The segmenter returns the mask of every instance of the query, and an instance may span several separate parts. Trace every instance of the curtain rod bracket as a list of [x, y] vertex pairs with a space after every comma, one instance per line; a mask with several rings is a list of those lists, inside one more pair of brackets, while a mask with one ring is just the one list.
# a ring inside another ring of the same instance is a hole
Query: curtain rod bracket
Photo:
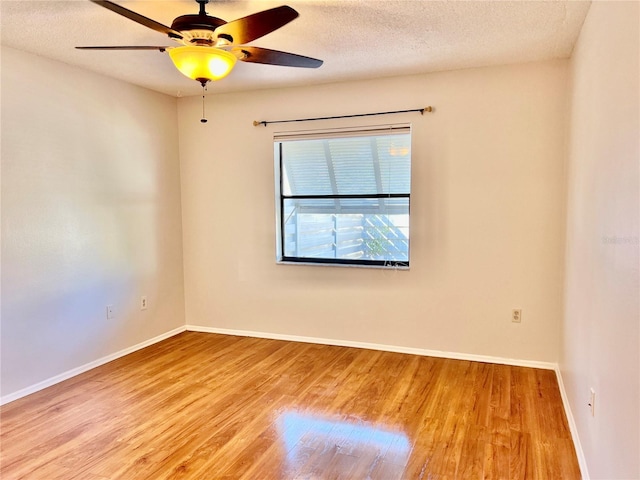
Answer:
[[276, 123], [305, 122], [309, 121], [326, 120], [358, 117], [371, 116], [385, 115], [402, 113], [419, 112], [422, 116], [426, 112], [433, 112], [433, 106], [428, 106], [420, 109], [415, 109], [392, 111], [371, 113], [347, 115], [324, 117], [297, 119], [284, 120], [264, 121], [253, 121], [254, 126], [264, 125], [265, 127], [269, 124]]

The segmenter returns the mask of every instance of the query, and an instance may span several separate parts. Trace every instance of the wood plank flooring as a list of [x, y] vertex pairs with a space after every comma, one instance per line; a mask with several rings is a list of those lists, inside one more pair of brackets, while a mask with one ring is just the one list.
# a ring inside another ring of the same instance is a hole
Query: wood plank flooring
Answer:
[[580, 475], [555, 376], [552, 371], [311, 344], [186, 332], [0, 408], [0, 476], [3, 480], [220, 479], [579, 479]]

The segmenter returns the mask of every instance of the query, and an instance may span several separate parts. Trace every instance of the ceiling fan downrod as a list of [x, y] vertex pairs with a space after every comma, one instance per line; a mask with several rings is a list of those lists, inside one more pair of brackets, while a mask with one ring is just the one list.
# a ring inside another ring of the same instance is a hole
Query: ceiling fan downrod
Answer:
[[208, 0], [196, 0], [196, 1], [199, 5], [199, 15], [201, 15], [206, 16], [207, 14], [205, 10], [205, 5], [210, 1]]

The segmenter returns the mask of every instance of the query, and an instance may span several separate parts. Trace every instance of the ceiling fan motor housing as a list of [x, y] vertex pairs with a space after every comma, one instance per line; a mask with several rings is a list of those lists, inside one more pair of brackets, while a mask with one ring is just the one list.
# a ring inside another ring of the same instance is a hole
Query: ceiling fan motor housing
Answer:
[[179, 32], [183, 37], [184, 44], [218, 46], [220, 38], [226, 43], [231, 43], [233, 39], [229, 38], [225, 35], [216, 35], [214, 32], [216, 28], [227, 23], [227, 22], [219, 18], [207, 15], [195, 14], [190, 14], [177, 17], [171, 25], [171, 29]]

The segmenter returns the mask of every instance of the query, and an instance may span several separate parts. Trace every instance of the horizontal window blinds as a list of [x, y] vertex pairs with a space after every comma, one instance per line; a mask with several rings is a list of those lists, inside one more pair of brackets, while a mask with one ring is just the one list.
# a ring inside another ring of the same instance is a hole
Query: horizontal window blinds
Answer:
[[286, 196], [321, 196], [410, 194], [411, 169], [410, 160], [410, 134], [343, 138], [315, 139], [302, 142], [282, 142], [283, 194]]

